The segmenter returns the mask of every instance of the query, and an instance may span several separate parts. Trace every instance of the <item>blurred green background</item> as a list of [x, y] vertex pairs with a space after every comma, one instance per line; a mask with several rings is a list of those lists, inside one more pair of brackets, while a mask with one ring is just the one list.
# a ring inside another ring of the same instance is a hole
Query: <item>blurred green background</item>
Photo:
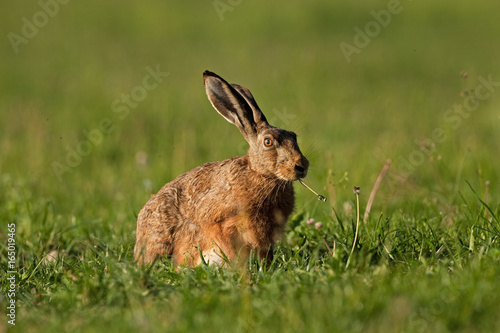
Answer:
[[[271, 124], [297, 132], [302, 152], [312, 161], [307, 182], [319, 192], [328, 196], [330, 205], [349, 218], [355, 200], [351, 187], [360, 185], [362, 208], [384, 163], [389, 159], [393, 161], [378, 191], [372, 210], [373, 217], [413, 216], [418, 221], [427, 219], [428, 207], [439, 225], [470, 217], [458, 209], [463, 197], [473, 197], [466, 180], [494, 207], [500, 202], [498, 157], [500, 153], [500, 26], [498, 1], [324, 1], [156, 1], [140, 2], [118, 1], [26, 1], [4, 0], [0, 4], [0, 214], [3, 223], [16, 221], [19, 247], [38, 261], [53, 249], [64, 249], [84, 258], [81, 240], [99, 243], [131, 261], [136, 215], [151, 194], [178, 175], [203, 163], [245, 154], [246, 144], [237, 129], [218, 115], [206, 98], [201, 74], [207, 69], [250, 89]], [[332, 222], [330, 207], [319, 203], [309, 191], [296, 184], [297, 213]], [[38, 301], [38, 291], [45, 288], [41, 278], [35, 282], [37, 291], [31, 291], [28, 277], [25, 283], [27, 317]], [[44, 290], [41, 303], [47, 308], [52, 303], [60, 310], [74, 305], [73, 298], [60, 299]], [[153, 90], [142, 89], [149, 68], [168, 73]], [[135, 93], [139, 98], [125, 112], [121, 97]], [[357, 52], [346, 58], [340, 46], [358, 42]], [[374, 18], [395, 8], [384, 27]], [[68, 330], [79, 325], [74, 317]], [[83, 133], [93, 133], [94, 143]], [[372, 36], [360, 38], [359, 30]], [[109, 130], [103, 134], [103, 120]], [[421, 291], [430, 289], [423, 283]]]
[[[243, 1], [148, 2], [144, 3], [110, 1], [60, 4], [56, 14], [45, 22], [37, 13], [43, 10], [37, 2], [4, 1], [0, 26], [3, 37], [0, 67], [1, 148], [0, 173], [29, 181], [35, 193], [53, 197], [56, 206], [64, 213], [77, 209], [76, 201], [86, 201], [85, 210], [106, 210], [106, 206], [118, 198], [129, 201], [136, 212], [150, 194], [173, 177], [202, 163], [245, 153], [242, 136], [212, 109], [204, 93], [201, 75], [205, 68], [214, 71], [228, 80], [248, 87], [254, 94], [261, 107], [274, 124], [298, 132], [301, 148], [311, 158], [310, 183], [319, 191], [334, 192], [327, 185], [347, 181], [346, 187], [337, 187], [334, 197], [351, 198], [351, 186], [358, 185], [367, 193], [387, 158], [394, 160], [389, 172], [400, 174], [406, 169], [399, 162], [432, 136], [432, 129], [440, 127], [448, 137], [397, 187], [398, 195], [392, 195], [394, 187], [387, 187], [388, 203], [398, 197], [415, 194], [415, 188], [451, 196], [465, 177], [471, 182], [479, 182], [478, 172], [496, 188], [498, 176], [495, 160], [499, 152], [499, 91], [494, 91], [456, 130], [442, 119], [446, 111], [465, 100], [459, 93], [477, 86], [479, 76], [499, 81], [498, 3], [494, 1], [475, 3], [468, 1], [442, 2], [420, 1], [400, 2], [389, 23], [347, 62], [339, 46], [342, 42], [355, 45], [356, 27], [364, 31], [366, 24], [375, 20], [370, 11], [386, 10], [391, 1], [326, 2], [314, 1], [302, 4], [285, 2]], [[123, 118], [111, 108], [113, 101], [142, 83], [148, 66], [170, 74]], [[53, 162], [65, 164], [68, 151], [87, 139], [81, 132], [96, 130], [104, 117], [112, 121], [113, 131], [105, 136], [78, 165], [57, 176]], [[8, 33], [23, 37], [24, 18], [40, 25], [33, 37], [17, 45], [17, 54]], [[128, 211], [126, 222], [133, 228], [133, 215]], [[436, 170], [447, 170], [436, 179]], [[469, 74], [466, 80], [460, 76], [462, 70]]]

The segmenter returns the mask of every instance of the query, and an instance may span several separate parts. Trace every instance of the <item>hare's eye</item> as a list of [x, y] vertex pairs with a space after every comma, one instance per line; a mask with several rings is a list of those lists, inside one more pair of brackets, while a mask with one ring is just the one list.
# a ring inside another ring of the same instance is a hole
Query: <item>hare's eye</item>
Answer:
[[272, 139], [268, 138], [265, 138], [264, 140], [264, 144], [266, 147], [270, 147], [274, 144], [273, 143]]

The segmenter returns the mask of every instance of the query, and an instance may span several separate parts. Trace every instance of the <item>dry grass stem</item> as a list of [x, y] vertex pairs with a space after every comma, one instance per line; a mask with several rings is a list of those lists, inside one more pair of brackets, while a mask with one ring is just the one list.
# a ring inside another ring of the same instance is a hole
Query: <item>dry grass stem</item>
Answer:
[[[334, 256], [334, 252], [332, 252], [332, 251], [324, 238], [323, 237], [323, 241], [327, 248], [329, 252], [332, 256]], [[335, 248], [335, 241], [334, 243], [334, 250]]]
[[359, 222], [360, 218], [359, 209], [359, 197], [360, 187], [355, 186], [353, 189], [356, 196], [356, 206], [357, 210], [356, 227], [354, 239], [351, 251], [348, 259], [346, 265], [346, 269], [349, 266], [351, 257], [353, 253], [354, 249], [356, 245], [359, 228]]
[[387, 159], [386, 163], [385, 164], [379, 174], [373, 187], [369, 197], [365, 211], [363, 220], [364, 224], [366, 224], [375, 196], [382, 181], [389, 167], [392, 162], [391, 159]]

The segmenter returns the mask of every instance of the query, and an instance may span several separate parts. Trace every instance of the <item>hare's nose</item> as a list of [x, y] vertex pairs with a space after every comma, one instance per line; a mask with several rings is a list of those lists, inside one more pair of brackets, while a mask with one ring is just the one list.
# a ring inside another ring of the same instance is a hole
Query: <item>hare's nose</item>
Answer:
[[303, 173], [305, 170], [305, 168], [301, 166], [297, 165], [295, 165], [295, 170], [300, 173]]
[[299, 178], [304, 178], [307, 174], [307, 169], [300, 165], [295, 165], [295, 170]]

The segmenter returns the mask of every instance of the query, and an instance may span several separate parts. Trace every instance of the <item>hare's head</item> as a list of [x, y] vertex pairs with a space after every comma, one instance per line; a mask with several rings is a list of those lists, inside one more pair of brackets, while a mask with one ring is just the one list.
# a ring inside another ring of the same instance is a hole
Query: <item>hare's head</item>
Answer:
[[266, 175], [273, 175], [282, 180], [292, 181], [304, 178], [307, 174], [309, 162], [302, 154], [298, 146], [295, 133], [269, 125], [265, 117], [248, 89], [235, 84], [229, 84], [223, 79], [214, 73], [205, 70], [204, 76], [205, 87], [208, 98], [216, 110], [227, 120], [236, 126], [249, 144], [248, 156], [252, 169]]

